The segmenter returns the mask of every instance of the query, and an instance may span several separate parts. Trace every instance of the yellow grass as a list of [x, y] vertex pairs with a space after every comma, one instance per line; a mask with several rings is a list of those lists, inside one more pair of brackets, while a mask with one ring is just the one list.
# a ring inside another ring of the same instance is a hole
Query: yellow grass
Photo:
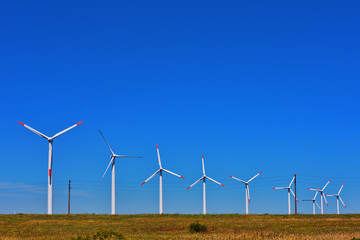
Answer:
[[[223, 239], [294, 239], [298, 240], [307, 239], [311, 240], [320, 239], [347, 239], [360, 238], [360, 215], [314, 215], [300, 215], [296, 216], [274, 215], [209, 215], [205, 216], [199, 215], [119, 215], [115, 216], [99, 215], [27, 215], [19, 214], [17, 215], [0, 215], [0, 239], [10, 240], [19, 239], [43, 240], [44, 239], [69, 239], [73, 238], [91, 236], [98, 231], [105, 231], [110, 230], [121, 234], [127, 239]], [[189, 225], [194, 222], [204, 224], [207, 228], [207, 232], [193, 234], [189, 233]]]

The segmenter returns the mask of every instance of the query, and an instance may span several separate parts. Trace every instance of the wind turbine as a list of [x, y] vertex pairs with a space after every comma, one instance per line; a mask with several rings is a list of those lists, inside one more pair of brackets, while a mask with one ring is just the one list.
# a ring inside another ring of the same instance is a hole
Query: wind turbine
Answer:
[[315, 203], [317, 205], [320, 210], [321, 210], [320, 206], [319, 205], [316, 201], [316, 197], [318, 193], [318, 192], [317, 190], [313, 199], [306, 199], [301, 201], [312, 201], [313, 205], [313, 213], [315, 216]]
[[134, 156], [130, 156], [118, 155], [114, 153], [109, 145], [106, 140], [104, 136], [100, 130], [99, 131], [108, 147], [111, 152], [110, 160], [109, 164], [104, 173], [100, 181], [103, 179], [106, 173], [110, 166], [111, 164], [112, 168], [112, 172], [111, 189], [111, 215], [115, 215], [115, 159], [119, 157], [122, 158], [142, 158], [140, 157]]
[[224, 186], [224, 185], [211, 178], [207, 176], [206, 177], [204, 163], [204, 158], [202, 154], [202, 164], [203, 176], [198, 180], [186, 189], [190, 189], [190, 188], [195, 185], [202, 180], [203, 182], [203, 214], [206, 214], [206, 179], [208, 179], [222, 186]]
[[[288, 191], [288, 213], [290, 216], [291, 212], [290, 197], [290, 192], [295, 198], [295, 195], [291, 188], [291, 186], [294, 181], [295, 177], [298, 174], [296, 173], [292, 179], [288, 187], [276, 187], [271, 189], [287, 189]], [[299, 202], [298, 198], [297, 200], [296, 198], [297, 202]]]
[[340, 192], [341, 192], [344, 185], [344, 182], [340, 188], [339, 192], [337, 194], [329, 195], [324, 195], [327, 196], [332, 196], [337, 197], [337, 214], [339, 214], [339, 200], [340, 200], [345, 208], [346, 208], [346, 206], [343, 201], [341, 197], [340, 196]]
[[323, 197], [325, 201], [327, 206], [328, 206], [327, 199], [326, 201], [326, 196], [324, 195], [324, 191], [328, 184], [330, 183], [331, 179], [330, 179], [320, 191], [318, 187], [318, 189], [306, 188], [309, 190], [316, 191], [320, 192], [321, 196], [321, 214], [323, 214]]
[[163, 198], [162, 181], [162, 175], [163, 171], [171, 174], [181, 178], [184, 179], [186, 179], [185, 178], [181, 176], [166, 169], [162, 168], [159, 151], [158, 145], [156, 145], [157, 149], [157, 153], [159, 166], [159, 169], [147, 179], [140, 185], [142, 185], [149, 181], [152, 178], [157, 174], [159, 173], [159, 214], [163, 214]]
[[33, 132], [44, 138], [48, 140], [49, 144], [48, 166], [48, 214], [52, 215], [52, 209], [53, 202], [52, 198], [53, 178], [53, 174], [52, 167], [53, 159], [52, 148], [53, 140], [57, 137], [68, 131], [73, 128], [81, 124], [83, 121], [80, 122], [58, 133], [51, 137], [49, 137], [38, 131], [23, 123], [19, 121], [19, 123]]
[[246, 214], [250, 213], [248, 211], [248, 203], [250, 203], [250, 195], [249, 188], [248, 184], [254, 179], [262, 173], [262, 171], [261, 171], [249, 180], [247, 182], [237, 178], [230, 175], [228, 176], [230, 177], [245, 184], [246, 201]]

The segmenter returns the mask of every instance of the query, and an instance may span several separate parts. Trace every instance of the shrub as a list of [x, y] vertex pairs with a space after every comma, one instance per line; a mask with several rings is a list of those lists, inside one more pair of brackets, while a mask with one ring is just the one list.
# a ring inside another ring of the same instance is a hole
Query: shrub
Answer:
[[189, 232], [191, 233], [206, 232], [206, 230], [207, 230], [205, 225], [198, 223], [191, 223], [189, 226]]
[[98, 231], [98, 232], [93, 235], [94, 236], [89, 236], [83, 237], [79, 236], [76, 238], [72, 238], [72, 240], [96, 240], [113, 239], [121, 240], [125, 239], [122, 235], [122, 234], [111, 231]]

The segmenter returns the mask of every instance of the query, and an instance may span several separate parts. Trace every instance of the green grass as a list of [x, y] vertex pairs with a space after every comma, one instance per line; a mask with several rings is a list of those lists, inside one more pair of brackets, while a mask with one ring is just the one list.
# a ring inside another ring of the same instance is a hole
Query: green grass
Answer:
[[[117, 239], [116, 237], [121, 235], [125, 239], [298, 239], [355, 239], [360, 238], [360, 215], [299, 215], [295, 216], [281, 215], [208, 215], [145, 215], [118, 215], [114, 216], [104, 215], [40, 215], [18, 214], [16, 215], [0, 215], [0, 239], [12, 240], [17, 239], [95, 239], [93, 235], [111, 233], [112, 235], [103, 239]], [[205, 232], [189, 233], [189, 226], [193, 223], [198, 223], [207, 227]]]

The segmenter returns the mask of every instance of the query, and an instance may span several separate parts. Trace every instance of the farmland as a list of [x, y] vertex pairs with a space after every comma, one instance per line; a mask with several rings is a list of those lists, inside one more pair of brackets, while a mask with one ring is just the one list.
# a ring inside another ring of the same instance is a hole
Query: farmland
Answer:
[[[300, 215], [296, 216], [278, 215], [238, 215], [234, 214], [228, 215], [179, 215], [175, 214], [169, 215], [118, 215], [114, 216], [102, 215], [44, 215], [19, 214], [15, 215], [0, 215], [0, 238], [8, 240], [19, 239], [31, 239], [35, 240], [52, 239], [84, 239], [88, 236], [91, 237], [98, 232], [104, 232], [111, 231], [120, 234], [126, 239], [311, 239], [360, 239], [360, 215]], [[189, 233], [189, 227], [190, 223], [199, 223], [206, 226], [206, 231], [199, 233]], [[104, 239], [117, 239], [113, 237]]]

